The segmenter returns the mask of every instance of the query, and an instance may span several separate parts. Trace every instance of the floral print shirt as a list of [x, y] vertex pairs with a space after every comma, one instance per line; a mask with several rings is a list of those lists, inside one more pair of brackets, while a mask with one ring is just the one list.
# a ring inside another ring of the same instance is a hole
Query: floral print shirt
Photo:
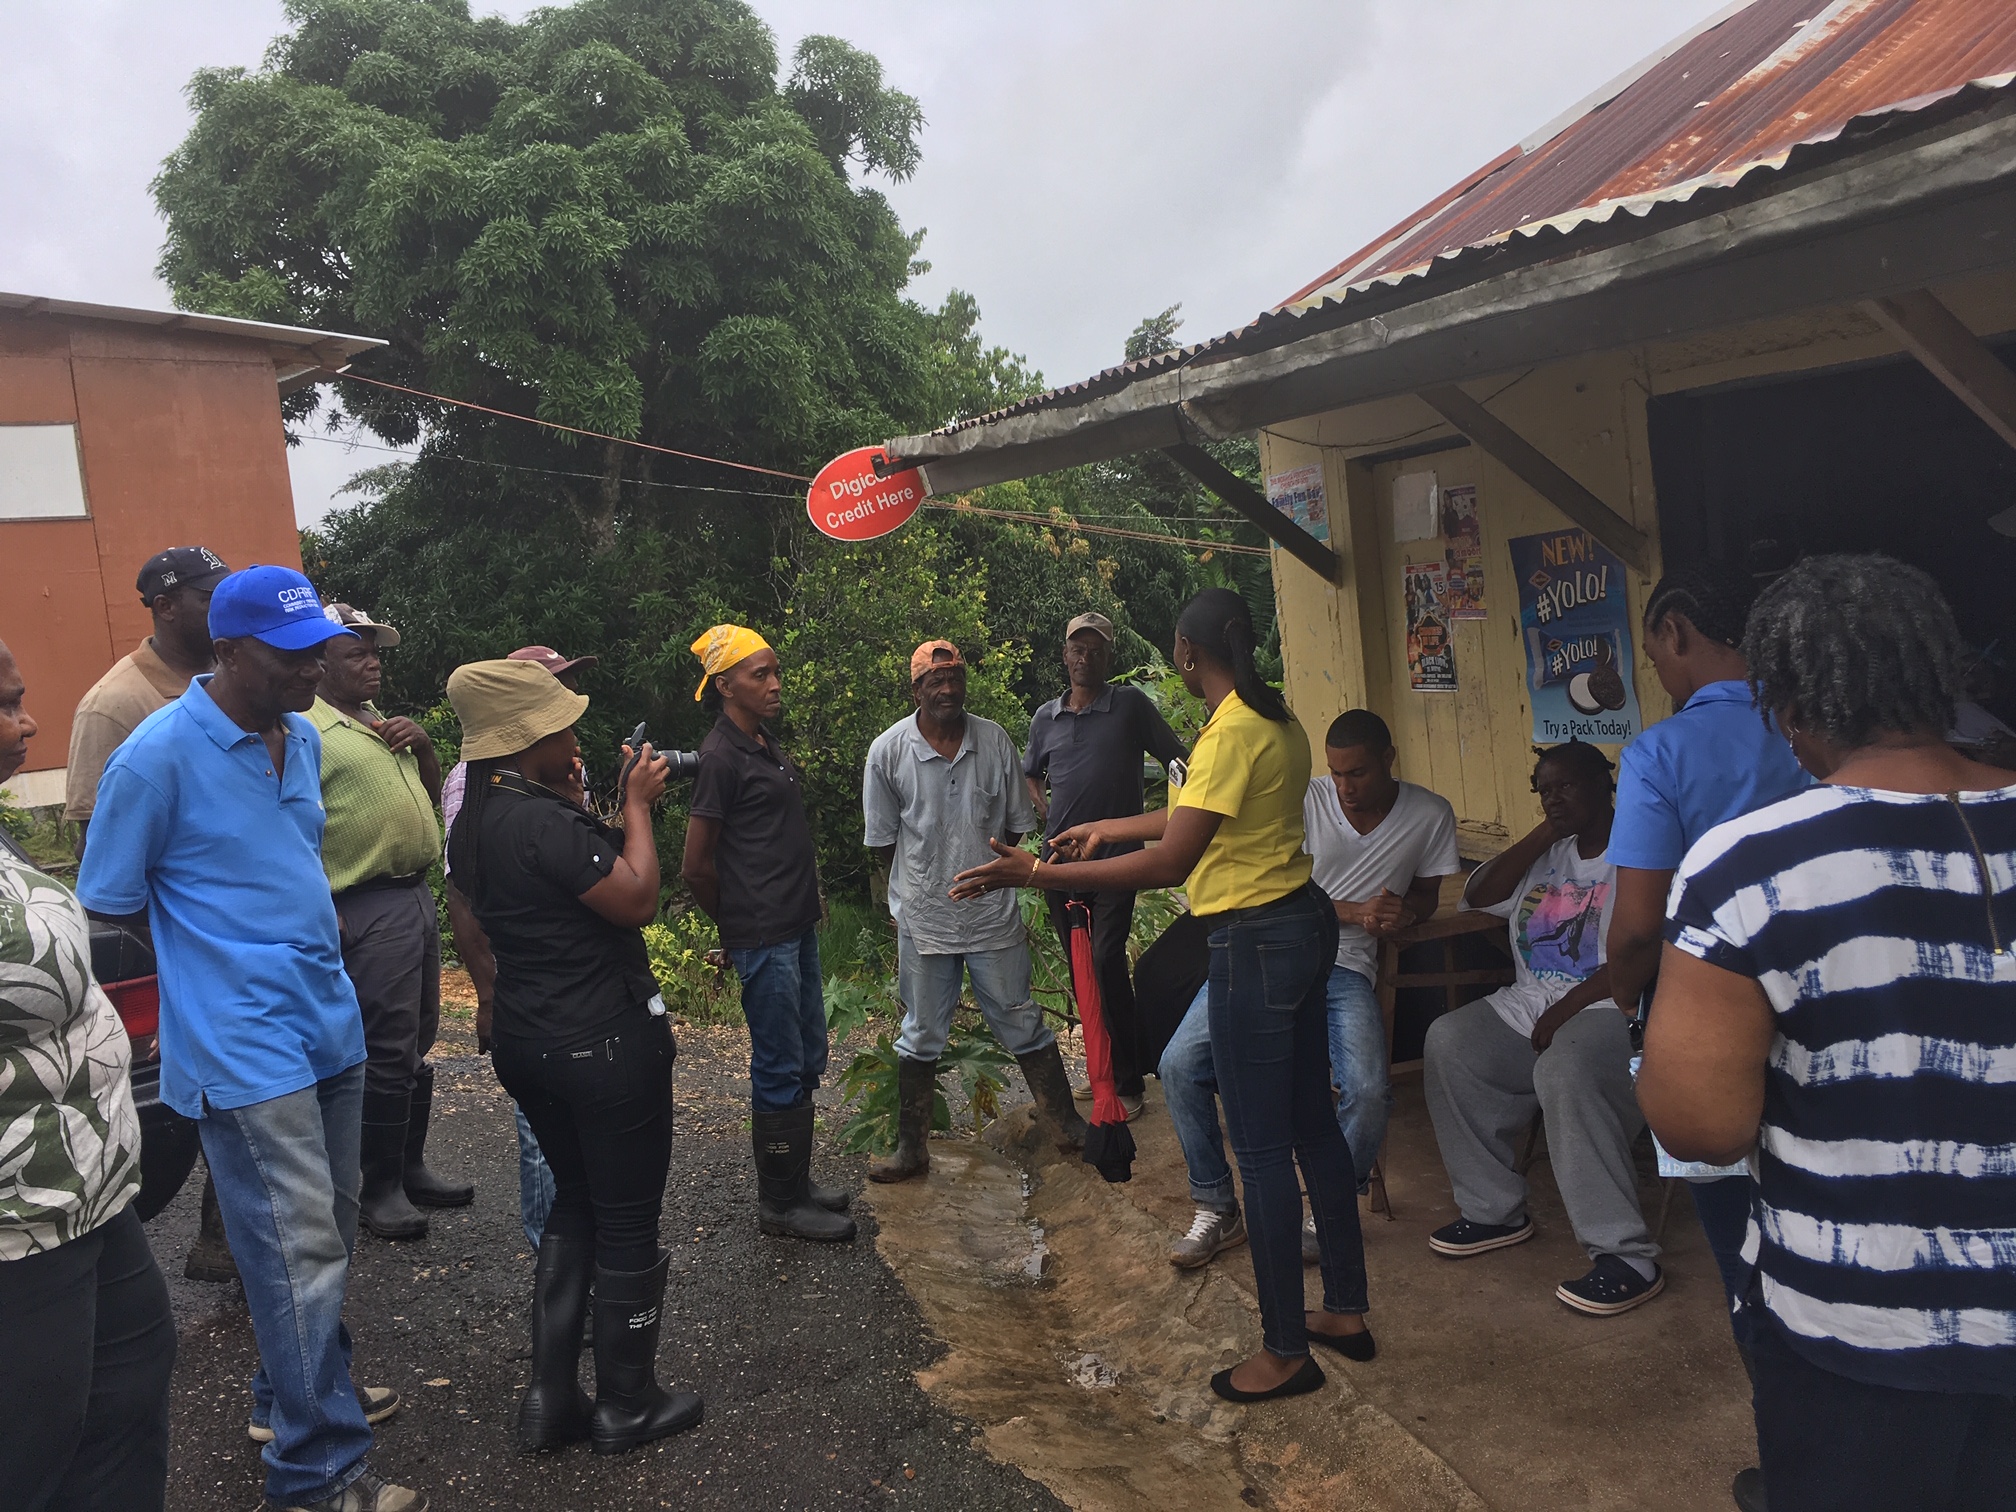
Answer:
[[0, 1262], [24, 1258], [88, 1234], [125, 1209], [139, 1188], [140, 1131], [129, 1083], [131, 1048], [114, 1007], [92, 977], [87, 917], [70, 888], [35, 869], [10, 846], [0, 842]]

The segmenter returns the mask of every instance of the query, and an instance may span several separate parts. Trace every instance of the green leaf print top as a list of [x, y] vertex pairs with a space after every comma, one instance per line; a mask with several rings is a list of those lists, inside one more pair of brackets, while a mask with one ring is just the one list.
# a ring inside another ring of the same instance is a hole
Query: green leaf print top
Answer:
[[0, 845], [0, 1262], [23, 1258], [88, 1234], [121, 1211], [138, 1191], [140, 1134], [129, 1083], [131, 1047], [116, 1011], [91, 974], [87, 919], [73, 892]]

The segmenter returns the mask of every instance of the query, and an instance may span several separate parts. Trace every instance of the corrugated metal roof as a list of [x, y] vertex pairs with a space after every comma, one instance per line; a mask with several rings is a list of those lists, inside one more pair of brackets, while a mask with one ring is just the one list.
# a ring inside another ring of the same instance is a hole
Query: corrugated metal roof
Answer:
[[1825, 157], [1898, 116], [1918, 115], [1930, 126], [2016, 83], [2016, 0], [1744, 0], [1681, 37], [1440, 195], [1408, 220], [1245, 326], [1202, 343], [1128, 363], [942, 429], [944, 435], [1036, 410], [1083, 403], [1171, 367], [1218, 360], [1296, 338], [1319, 310], [1349, 321], [1368, 296], [1376, 313], [1499, 263], [1516, 243], [1556, 256], [1562, 244], [1609, 242], [1650, 231], [1702, 195], [1716, 201], [1750, 176]]
[[0, 312], [103, 320], [167, 330], [186, 330], [256, 341], [300, 351], [300, 359], [275, 365], [281, 382], [286, 383], [313, 373], [338, 371], [360, 354], [389, 344], [378, 338], [181, 311], [105, 305], [0, 291]]
[[1924, 104], [1971, 84], [2002, 85], [2016, 77], [2016, 0], [1752, 0], [1673, 46], [1611, 93], [1601, 92], [1538, 144], [1512, 151], [1378, 241], [1347, 259], [1285, 301], [1281, 309], [1306, 309], [1373, 282], [1392, 282], [1423, 271], [1438, 258], [1545, 229], [1561, 230], [1735, 182], [1754, 169], [1781, 166], [1793, 148], [1834, 139], [1857, 117]]

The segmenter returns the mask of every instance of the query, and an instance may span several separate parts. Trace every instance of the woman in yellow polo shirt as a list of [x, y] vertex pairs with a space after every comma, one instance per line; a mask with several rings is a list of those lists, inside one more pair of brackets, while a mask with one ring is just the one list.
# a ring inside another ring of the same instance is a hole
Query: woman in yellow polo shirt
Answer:
[[[1209, 589], [1192, 599], [1178, 621], [1174, 656], [1186, 688], [1203, 699], [1210, 714], [1171, 808], [1142, 816], [1078, 826], [1055, 838], [1058, 853], [1086, 859], [1041, 864], [1027, 852], [995, 844], [997, 859], [956, 879], [955, 898], [1011, 886], [1087, 892], [1183, 886], [1192, 910], [1210, 926], [1209, 1011], [1213, 1057], [1230, 1140], [1240, 1167], [1263, 1324], [1264, 1351], [1213, 1377], [1213, 1391], [1231, 1401], [1254, 1401], [1315, 1391], [1326, 1379], [1308, 1351], [1311, 1338], [1355, 1360], [1372, 1359], [1375, 1345], [1365, 1325], [1366, 1277], [1351, 1158], [1335, 1119], [1330, 1092], [1324, 986], [1337, 944], [1337, 919], [1329, 899], [1312, 885], [1301, 810], [1312, 767], [1308, 741], [1275, 688], [1262, 681], [1254, 667], [1255, 631], [1245, 602], [1228, 589]], [[1322, 1253], [1323, 1311], [1304, 1311], [1297, 1161], [1307, 1187]], [[1155, 839], [1153, 848], [1092, 860], [1108, 842]]]

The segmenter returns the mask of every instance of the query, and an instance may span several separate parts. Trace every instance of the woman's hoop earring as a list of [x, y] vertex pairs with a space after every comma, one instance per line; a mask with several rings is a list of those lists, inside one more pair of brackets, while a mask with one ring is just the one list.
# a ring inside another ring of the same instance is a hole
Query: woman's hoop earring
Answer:
[[1194, 659], [1184, 663], [1183, 670], [1188, 671], [1194, 671], [1196, 666]]

